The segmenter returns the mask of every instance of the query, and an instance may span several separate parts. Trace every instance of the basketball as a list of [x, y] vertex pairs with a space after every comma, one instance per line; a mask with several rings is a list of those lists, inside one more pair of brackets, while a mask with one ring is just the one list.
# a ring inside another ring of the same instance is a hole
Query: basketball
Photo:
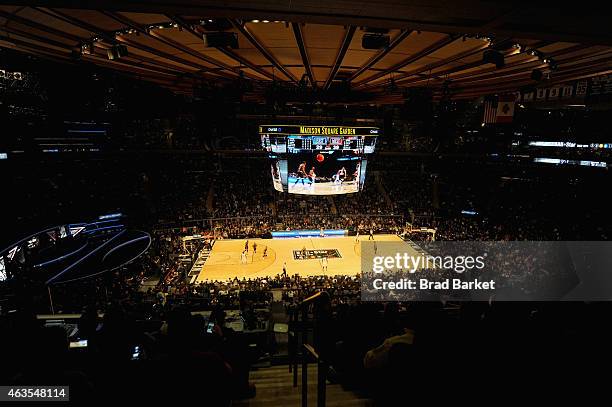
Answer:
[[318, 155], [317, 153], [316, 159], [318, 163], [323, 162], [325, 158], [324, 155], [319, 153]]

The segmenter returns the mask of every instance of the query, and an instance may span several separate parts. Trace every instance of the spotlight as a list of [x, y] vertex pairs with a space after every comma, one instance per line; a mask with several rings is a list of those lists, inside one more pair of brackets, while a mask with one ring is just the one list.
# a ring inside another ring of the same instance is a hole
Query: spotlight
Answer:
[[253, 23], [259, 23], [259, 20], [255, 19], [250, 21]]
[[81, 45], [81, 53], [84, 54], [93, 55], [94, 53], [94, 40], [86, 42], [82, 44]]
[[262, 20], [263, 23], [269, 23], [269, 20]]

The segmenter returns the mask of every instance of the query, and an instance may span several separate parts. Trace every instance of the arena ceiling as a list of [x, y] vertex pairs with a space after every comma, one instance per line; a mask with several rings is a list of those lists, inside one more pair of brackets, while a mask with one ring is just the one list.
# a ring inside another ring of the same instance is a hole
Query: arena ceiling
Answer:
[[[395, 2], [390, 0], [350, 1], [341, 0], [245, 1], [183, 0], [179, 6], [158, 0], [88, 1], [86, 9], [70, 0], [21, 2], [14, 0], [12, 5], [0, 5], [0, 46], [71, 63], [89, 62], [157, 83], [178, 93], [192, 93], [194, 85], [204, 82], [250, 81], [253, 95], [274, 81], [326, 91], [336, 83], [347, 84], [365, 100], [386, 103], [399, 103], [406, 88], [429, 87], [437, 98], [447, 91], [456, 99], [510, 91], [538, 83], [530, 77], [534, 69], [540, 69], [548, 85], [612, 72], [612, 33], [605, 13], [597, 14], [587, 7], [564, 10], [564, 4], [543, 2], [458, 0], [450, 2], [440, 0]], [[223, 26], [238, 35], [238, 47], [205, 47], [201, 34], [211, 31], [211, 25]], [[380, 50], [362, 49], [362, 37], [370, 27], [388, 29], [391, 44]], [[505, 67], [483, 62], [483, 51], [493, 47], [505, 56]], [[127, 45], [128, 55], [111, 61], [106, 50], [118, 45]]]

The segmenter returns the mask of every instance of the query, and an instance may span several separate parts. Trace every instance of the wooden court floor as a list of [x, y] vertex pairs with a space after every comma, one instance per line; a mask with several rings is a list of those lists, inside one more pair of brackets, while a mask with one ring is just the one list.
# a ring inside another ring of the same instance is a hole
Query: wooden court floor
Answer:
[[[217, 240], [212, 251], [196, 281], [217, 280], [221, 281], [236, 277], [240, 279], [273, 276], [282, 273], [283, 265], [286, 261], [288, 275], [299, 274], [305, 276], [323, 274], [320, 259], [294, 260], [293, 250], [310, 249], [337, 249], [341, 257], [328, 259], [328, 271], [324, 274], [333, 275], [357, 275], [360, 271], [360, 264], [361, 246], [354, 237], [340, 237], [277, 239], [249, 239], [249, 250], [246, 264], [241, 264], [241, 254], [244, 249], [246, 240]], [[402, 241], [397, 235], [375, 235], [375, 241]], [[257, 254], [253, 253], [253, 242], [257, 242]], [[368, 235], [359, 237], [359, 241], [367, 241]], [[267, 257], [263, 258], [263, 251], [267, 246]]]

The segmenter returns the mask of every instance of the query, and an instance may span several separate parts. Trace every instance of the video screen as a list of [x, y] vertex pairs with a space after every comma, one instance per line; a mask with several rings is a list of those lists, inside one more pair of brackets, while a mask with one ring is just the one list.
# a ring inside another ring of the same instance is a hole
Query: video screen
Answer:
[[265, 135], [261, 135], [262, 146], [269, 152], [274, 153], [287, 153], [287, 140], [285, 136], [273, 135], [263, 134]]
[[7, 280], [8, 277], [6, 269], [5, 261], [3, 257], [1, 255], [0, 257], [0, 282]]
[[288, 192], [297, 194], [326, 195], [354, 193], [360, 191], [361, 157], [339, 151], [321, 151], [323, 152], [299, 153], [290, 155], [288, 161], [289, 168], [288, 183]]
[[287, 160], [273, 160], [271, 164], [271, 171], [274, 189], [280, 192], [283, 192], [283, 185], [287, 185], [287, 181], [286, 177], [283, 183], [282, 174], [287, 174]]
[[375, 127], [280, 125], [266, 125], [259, 128], [262, 147], [269, 153], [271, 177], [274, 189], [280, 192], [314, 195], [326, 195], [343, 194], [359, 192], [363, 187], [365, 180], [368, 154], [374, 153], [380, 130]]

